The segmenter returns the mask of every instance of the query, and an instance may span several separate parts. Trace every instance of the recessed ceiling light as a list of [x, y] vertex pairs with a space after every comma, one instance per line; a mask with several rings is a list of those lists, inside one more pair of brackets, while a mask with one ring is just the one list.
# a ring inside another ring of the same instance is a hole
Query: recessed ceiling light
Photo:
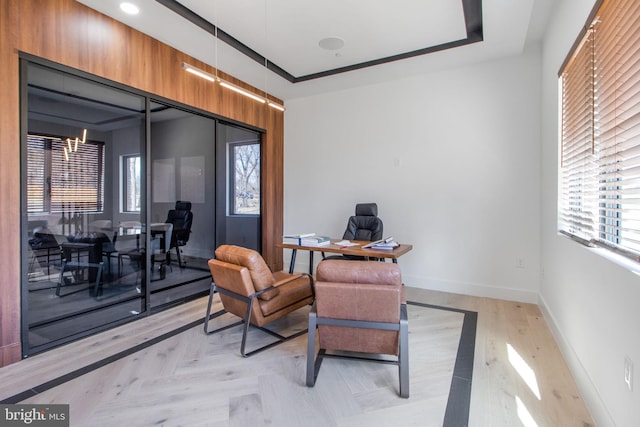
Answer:
[[321, 39], [318, 43], [318, 45], [322, 48], [328, 50], [336, 50], [341, 49], [344, 45], [344, 40], [338, 37], [329, 37]]
[[121, 10], [128, 14], [133, 15], [135, 15], [139, 13], [139, 8], [135, 4], [127, 2], [124, 2], [120, 4], [120, 6]]

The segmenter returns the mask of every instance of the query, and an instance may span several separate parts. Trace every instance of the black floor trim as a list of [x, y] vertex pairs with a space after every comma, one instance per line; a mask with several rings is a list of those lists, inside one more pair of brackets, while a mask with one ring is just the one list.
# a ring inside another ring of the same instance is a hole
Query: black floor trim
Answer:
[[3, 404], [14, 404], [43, 392], [88, 373], [135, 353], [174, 336], [203, 323], [205, 318], [191, 322], [171, 331], [110, 356], [51, 380], [28, 390], [22, 392], [0, 401]]
[[[422, 303], [407, 301], [409, 305], [455, 312], [464, 314], [464, 318], [448, 400], [443, 423], [443, 427], [460, 427], [468, 425], [476, 332], [477, 328], [477, 312]], [[178, 328], [98, 361], [29, 389], [0, 401], [3, 404], [15, 404], [69, 381], [121, 359], [188, 330], [203, 323], [203, 318], [184, 325]]]
[[477, 312], [413, 302], [408, 301], [408, 304], [424, 307], [463, 313], [464, 317], [460, 338], [447, 405], [443, 422], [443, 427], [468, 427], [469, 417], [472, 379], [475, 348], [475, 341], [477, 326]]

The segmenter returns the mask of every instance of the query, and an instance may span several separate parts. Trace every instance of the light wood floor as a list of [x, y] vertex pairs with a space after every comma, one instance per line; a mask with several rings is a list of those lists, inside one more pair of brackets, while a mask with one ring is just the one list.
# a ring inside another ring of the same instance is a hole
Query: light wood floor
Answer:
[[[203, 335], [201, 323], [181, 333], [80, 376], [27, 398], [20, 403], [70, 403], [71, 426], [263, 426], [378, 426], [399, 425], [442, 426], [463, 315], [455, 312], [409, 306], [411, 397], [403, 400], [397, 396], [398, 376], [395, 366], [328, 359], [324, 361], [315, 388], [305, 387], [306, 335], [246, 359], [239, 356], [240, 327], [209, 336]], [[408, 300], [478, 312], [478, 317], [469, 426], [583, 427], [594, 425], [538, 307], [534, 305], [407, 288]], [[0, 401], [34, 388], [202, 318], [207, 304], [204, 298], [30, 358], [0, 369]], [[276, 326], [289, 332], [306, 327], [306, 310], [302, 310]], [[271, 338], [258, 331], [252, 331], [248, 343], [249, 350]]]

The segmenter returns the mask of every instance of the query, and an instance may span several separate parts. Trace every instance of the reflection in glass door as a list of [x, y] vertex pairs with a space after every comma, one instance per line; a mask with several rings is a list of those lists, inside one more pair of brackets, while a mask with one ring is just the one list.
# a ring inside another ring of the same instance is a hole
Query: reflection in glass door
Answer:
[[150, 231], [151, 243], [149, 262], [151, 309], [163, 308], [209, 292], [211, 279], [207, 261], [213, 257], [214, 245], [215, 174], [215, 119], [153, 101], [151, 107], [150, 155], [151, 187]]
[[233, 244], [261, 251], [261, 136], [259, 132], [226, 123], [220, 122], [218, 126], [218, 138], [216, 146], [217, 158], [216, 178], [217, 182], [216, 236], [217, 245], [224, 244]]
[[22, 168], [21, 185], [23, 210], [27, 212], [21, 224], [22, 240], [22, 345], [24, 357], [209, 293], [211, 278], [207, 263], [218, 245], [228, 243], [261, 250], [261, 196], [260, 132], [222, 122], [207, 115], [159, 102], [121, 87], [101, 83], [80, 72], [68, 73], [44, 64], [22, 59]]
[[145, 271], [140, 268], [130, 268], [124, 259], [140, 266], [144, 261], [140, 255], [145, 249], [144, 226], [141, 220], [145, 212], [144, 181], [137, 182], [136, 204], [123, 207], [120, 195], [121, 171], [119, 161], [124, 156], [137, 156], [140, 164], [144, 164], [145, 132], [145, 98], [119, 89], [23, 60], [21, 64], [26, 76], [22, 85], [24, 127], [22, 192], [27, 214], [22, 226], [23, 276], [22, 283], [23, 333], [22, 342], [25, 356], [135, 317], [145, 311]]

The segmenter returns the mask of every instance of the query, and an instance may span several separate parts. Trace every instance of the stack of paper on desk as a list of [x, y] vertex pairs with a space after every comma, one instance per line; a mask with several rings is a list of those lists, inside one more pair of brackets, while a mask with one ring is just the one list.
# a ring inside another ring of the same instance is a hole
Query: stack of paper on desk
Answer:
[[295, 244], [300, 245], [301, 243], [301, 239], [310, 237], [315, 236], [315, 233], [305, 233], [301, 234], [288, 234], [283, 236], [283, 243], [288, 244]]
[[300, 244], [300, 245], [305, 246], [313, 246], [311, 247], [329, 245], [330, 243], [330, 238], [325, 236], [317, 236], [313, 235], [315, 236], [310, 236], [302, 238], [301, 237]]
[[395, 242], [392, 237], [388, 237], [388, 238], [372, 242], [362, 247], [365, 248], [376, 249], [391, 250], [401, 245], [398, 244], [400, 243]]

